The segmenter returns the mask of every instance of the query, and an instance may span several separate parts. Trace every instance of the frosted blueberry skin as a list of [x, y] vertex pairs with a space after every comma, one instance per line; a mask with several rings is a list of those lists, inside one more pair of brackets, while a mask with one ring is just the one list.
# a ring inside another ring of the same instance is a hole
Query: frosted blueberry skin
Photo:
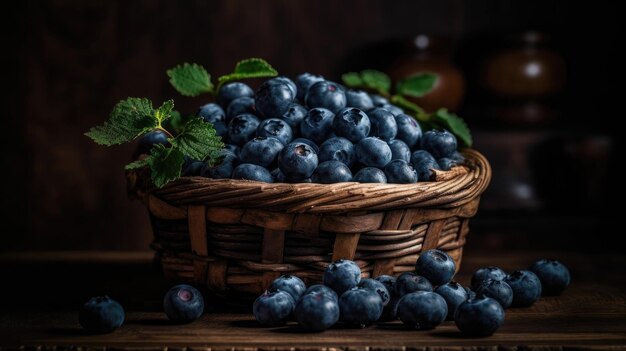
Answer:
[[294, 98], [297, 96], [297, 87], [294, 81], [293, 82], [290, 78], [283, 76], [280, 76], [267, 80], [273, 83], [279, 83], [286, 84], [289, 88]]
[[329, 184], [344, 182], [348, 182], [352, 181], [352, 174], [349, 167], [339, 161], [331, 160], [329, 161], [325, 161], [319, 164], [312, 175], [310, 180], [314, 183]]
[[314, 142], [319, 145], [328, 139], [333, 135], [333, 129], [332, 125], [335, 114], [330, 110], [323, 108], [314, 108], [308, 111], [307, 115], [300, 124], [300, 128], [301, 136]]
[[542, 295], [559, 295], [565, 290], [570, 283], [571, 279], [570, 273], [566, 266], [555, 260], [542, 259], [534, 263], [530, 268], [531, 271], [536, 274], [541, 282], [542, 290]]
[[394, 284], [393, 289], [396, 296], [401, 297], [407, 294], [419, 291], [425, 291], [432, 292], [433, 288], [432, 284], [424, 277], [412, 272], [405, 272], [398, 276]]
[[294, 314], [296, 320], [301, 328], [306, 331], [316, 332], [325, 330], [333, 326], [339, 320], [340, 312], [339, 304], [337, 299], [324, 292], [312, 292], [303, 295], [301, 299], [297, 302]]
[[311, 86], [316, 83], [324, 80], [323, 76], [318, 76], [307, 73], [303, 73], [297, 77], [295, 82], [297, 89], [297, 99], [302, 102], [304, 102], [306, 94]]
[[389, 111], [395, 116], [404, 113], [404, 110], [403, 110], [399, 107], [395, 105], [389, 104], [385, 104], [379, 107], [382, 108], [383, 108]]
[[152, 131], [146, 134], [140, 138], [139, 143], [135, 152], [135, 158], [142, 154], [150, 154], [151, 150], [156, 144], [160, 144], [165, 146], [169, 145], [168, 137], [166, 133], [157, 129], [156, 131]]
[[225, 121], [225, 117], [226, 115], [224, 110], [217, 104], [213, 103], [209, 103], [200, 107], [197, 113], [197, 116], [203, 118], [205, 122], [214, 123], [220, 121]]
[[442, 285], [451, 281], [455, 273], [456, 267], [454, 260], [446, 253], [440, 250], [433, 249], [421, 253], [416, 263], [416, 273], [423, 276], [427, 279], [435, 286]]
[[252, 163], [267, 168], [275, 166], [278, 154], [283, 149], [284, 145], [277, 138], [259, 136], [247, 142], [242, 148], [240, 152], [240, 159], [242, 163]]
[[249, 86], [244, 83], [238, 82], [231, 82], [223, 85], [218, 92], [216, 98], [217, 103], [222, 107], [225, 108], [234, 100], [238, 98], [245, 97], [251, 98], [254, 94], [254, 92]]
[[488, 279], [482, 282], [482, 283], [476, 291], [477, 296], [482, 297], [489, 297], [495, 299], [501, 305], [504, 310], [511, 306], [513, 299], [513, 291], [511, 287], [505, 282], [501, 280]]
[[336, 292], [332, 289], [327, 286], [320, 284], [315, 284], [313, 285], [312, 285], [306, 289], [303, 295], [315, 293], [324, 294], [336, 300], [336, 301], [340, 300]]
[[384, 168], [391, 160], [392, 155], [391, 150], [386, 142], [380, 139], [373, 137], [368, 137], [361, 140], [356, 146], [356, 152], [357, 160], [364, 166], [380, 168]]
[[369, 289], [373, 290], [378, 293], [381, 298], [383, 305], [387, 305], [391, 297], [391, 295], [386, 285], [379, 281], [375, 279], [369, 278], [363, 278], [356, 287], [363, 289]]
[[384, 172], [378, 168], [372, 167], [364, 167], [357, 172], [353, 177], [353, 181], [363, 183], [387, 183], [387, 179]]
[[353, 288], [343, 293], [339, 300], [341, 321], [363, 327], [371, 324], [375, 322], [381, 317], [384, 307], [383, 302], [378, 292], [372, 289], [362, 288]]
[[375, 107], [381, 107], [389, 104], [389, 103], [388, 99], [380, 95], [374, 94], [370, 94], [370, 99], [371, 99], [374, 106]]
[[235, 117], [242, 114], [251, 114], [256, 116], [258, 112], [257, 112], [256, 108], [255, 101], [252, 97], [242, 97], [234, 99], [227, 107], [226, 110], [226, 118], [225, 122], [228, 123]]
[[201, 293], [195, 287], [185, 284], [173, 286], [166, 294], [163, 301], [163, 308], [169, 320], [175, 323], [184, 324], [192, 322], [200, 317], [204, 310], [204, 300]]
[[348, 260], [342, 260], [340, 259], [330, 264], [325, 271], [323, 277], [323, 284], [331, 288], [340, 296], [346, 291], [357, 286], [361, 279], [361, 271], [359, 267], [355, 262]]
[[492, 266], [486, 266], [488, 267], [483, 267], [475, 271], [471, 279], [471, 286], [472, 290], [477, 290], [483, 282], [489, 279], [498, 280], [502, 280], [506, 278], [507, 274], [503, 270], [498, 267]]
[[308, 90], [305, 97], [305, 103], [308, 108], [325, 108], [335, 113], [346, 107], [347, 103], [346, 96], [343, 88], [336, 83], [328, 81], [320, 81], [313, 84]]
[[308, 144], [302, 143], [290, 143], [283, 148], [279, 154], [278, 159], [278, 164], [281, 171], [288, 179], [295, 180], [302, 180], [310, 178], [314, 171], [318, 165], [318, 158], [316, 153]]
[[238, 146], [242, 146], [249, 141], [253, 139], [256, 135], [256, 131], [260, 122], [260, 120], [255, 116], [251, 114], [242, 114], [235, 117], [229, 122], [228, 129], [228, 137], [229, 143], [234, 144]]
[[348, 107], [337, 112], [332, 122], [333, 131], [337, 135], [345, 138], [354, 143], [358, 142], [369, 135], [371, 126], [369, 118], [367, 114], [358, 108]]
[[380, 282], [386, 287], [389, 292], [389, 293], [393, 293], [393, 286], [396, 280], [397, 279], [393, 276], [389, 275], [381, 275], [374, 278], [374, 279]]
[[435, 289], [435, 293], [436, 293], [443, 297], [446, 302], [448, 309], [448, 313], [445, 320], [453, 320], [458, 306], [464, 302], [469, 298], [468, 293], [465, 288], [456, 282], [452, 281], [445, 284], [439, 286]]
[[294, 133], [299, 132], [299, 126], [302, 121], [306, 116], [308, 112], [306, 108], [301, 105], [297, 103], [292, 103], [284, 114], [280, 118], [288, 123], [292, 129]]
[[400, 159], [410, 163], [411, 151], [407, 144], [401, 140], [395, 139], [387, 142], [392, 152], [392, 160]]
[[293, 102], [294, 102], [295, 96], [289, 85], [281, 81], [272, 80], [268, 80], [261, 85], [255, 94], [255, 101], [256, 109], [261, 117], [266, 118], [277, 118], [286, 113]]
[[440, 169], [439, 165], [434, 157], [430, 153], [425, 150], [416, 150], [411, 156], [411, 163], [416, 171], [418, 175], [418, 181], [429, 181], [434, 180], [435, 175], [433, 170], [438, 170]]
[[282, 119], [276, 118], [269, 118], [269, 119], [262, 120], [257, 128], [257, 136], [260, 137], [275, 138], [285, 145], [291, 142], [293, 138], [293, 132], [291, 127], [288, 122]]
[[385, 166], [384, 170], [388, 183], [403, 184], [407, 184], [416, 183], [418, 179], [417, 173], [411, 164], [403, 160], [397, 159], [391, 161]]
[[355, 163], [356, 159], [354, 144], [347, 139], [340, 137], [334, 137], [327, 140], [320, 145], [318, 155], [319, 161], [321, 162], [334, 160], [335, 161], [340, 161], [350, 168]]
[[414, 149], [415, 147], [420, 145], [422, 135], [422, 131], [421, 127], [417, 121], [412, 117], [408, 115], [404, 114], [396, 114], [395, 118], [397, 126], [397, 132], [396, 139], [404, 141], [408, 145], [410, 149]]
[[433, 292], [419, 291], [405, 295], [399, 300], [397, 310], [397, 316], [405, 325], [418, 330], [424, 330], [433, 329], [444, 321], [448, 313], [447, 304], [443, 297]]
[[373, 102], [370, 96], [365, 91], [348, 89], [345, 92], [347, 104], [346, 107], [354, 107], [364, 111], [369, 111], [375, 107]]
[[422, 137], [420, 143], [421, 148], [427, 151], [437, 159], [448, 157], [451, 157], [457, 149], [457, 139], [453, 134], [446, 130], [428, 130]]
[[92, 297], [80, 308], [79, 315], [79, 323], [83, 329], [90, 333], [102, 334], [112, 332], [123, 324], [125, 317], [124, 309], [119, 303], [107, 296]]
[[306, 289], [305, 283], [298, 277], [293, 275], [283, 275], [273, 281], [268, 290], [272, 292], [275, 291], [284, 291], [290, 294], [294, 301], [298, 301], [298, 300], [304, 293]]
[[367, 112], [369, 118], [371, 123], [371, 127], [370, 136], [374, 136], [386, 141], [390, 141], [396, 137], [398, 130], [397, 123], [393, 113], [383, 108], [375, 108]]
[[249, 180], [269, 183], [273, 183], [273, 178], [270, 172], [265, 168], [261, 166], [249, 163], [242, 163], [233, 170], [232, 179]]
[[239, 164], [239, 160], [235, 153], [225, 149], [220, 151], [220, 161], [216, 166], [203, 169], [202, 176], [215, 179], [226, 179], [231, 178], [234, 168]]
[[540, 298], [542, 289], [541, 283], [538, 277], [532, 271], [526, 270], [518, 270], [508, 275], [504, 280], [513, 290], [513, 299], [510, 307], [527, 307], [531, 305]]
[[505, 315], [504, 310], [496, 300], [486, 297], [468, 300], [459, 306], [455, 314], [455, 322], [460, 331], [464, 334], [471, 336], [487, 336], [491, 335], [503, 325]]
[[284, 291], [266, 291], [255, 300], [253, 304], [253, 313], [256, 319], [261, 325], [272, 326], [284, 325], [295, 309], [295, 302], [291, 295]]
[[293, 139], [291, 143], [303, 143], [309, 145], [315, 152], [315, 153], [319, 155], [320, 150], [317, 144], [311, 140], [310, 139], [302, 138]]

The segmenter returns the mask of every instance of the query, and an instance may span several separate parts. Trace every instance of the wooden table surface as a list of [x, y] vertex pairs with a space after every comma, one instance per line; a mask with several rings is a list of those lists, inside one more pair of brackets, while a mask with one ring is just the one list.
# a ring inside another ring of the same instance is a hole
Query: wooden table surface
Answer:
[[[168, 323], [163, 313], [154, 310], [166, 286], [149, 263], [150, 255], [145, 253], [85, 255], [78, 253], [62, 255], [0, 255], [0, 273], [15, 277], [39, 272], [42, 284], [33, 283], [33, 275], [22, 291], [15, 285], [2, 287], [0, 318], [0, 350], [10, 350], [18, 348], [59, 350], [63, 349], [162, 350], [185, 348], [192, 350], [293, 350], [325, 349], [374, 350], [462, 349], [626, 349], [626, 258], [620, 255], [561, 253], [466, 253], [461, 271], [456, 280], [468, 284], [470, 273], [480, 266], [497, 265], [507, 270], [526, 267], [537, 258], [555, 257], [570, 266], [574, 282], [563, 295], [558, 297], [545, 297], [529, 308], [507, 310], [504, 326], [489, 338], [466, 338], [458, 332], [453, 322], [446, 322], [434, 330], [426, 331], [408, 330], [399, 322], [380, 324], [361, 329], [354, 329], [339, 325], [322, 333], [301, 333], [294, 322], [282, 327], [264, 328], [257, 325], [247, 306], [243, 308], [216, 306], [199, 320], [189, 325], [175, 326]], [[77, 314], [65, 301], [60, 304], [50, 300], [75, 299], [76, 290], [85, 295], [84, 288], [112, 290], [130, 306], [125, 324], [113, 333], [105, 335], [88, 335], [82, 332], [77, 323]], [[100, 272], [98, 281], [83, 270]], [[124, 293], [138, 295], [133, 298], [125, 297]], [[48, 281], [58, 281], [59, 285], [49, 285]], [[38, 292], [24, 291], [39, 288]], [[53, 292], [48, 299], [45, 292]]]

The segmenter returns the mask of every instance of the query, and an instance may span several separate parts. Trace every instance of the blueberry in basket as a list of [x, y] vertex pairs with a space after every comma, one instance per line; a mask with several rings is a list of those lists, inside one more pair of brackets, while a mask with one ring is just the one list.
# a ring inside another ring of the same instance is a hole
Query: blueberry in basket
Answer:
[[231, 102], [238, 98], [244, 97], [249, 98], [253, 97], [254, 91], [247, 84], [239, 82], [233, 82], [225, 84], [221, 87], [217, 93], [216, 100], [219, 105], [224, 108], [227, 108]]

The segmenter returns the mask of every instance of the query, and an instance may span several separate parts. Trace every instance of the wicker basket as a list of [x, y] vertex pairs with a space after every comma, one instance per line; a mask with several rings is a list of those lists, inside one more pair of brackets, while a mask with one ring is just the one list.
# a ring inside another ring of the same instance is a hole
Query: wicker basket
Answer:
[[[468, 166], [437, 173], [437, 181], [403, 185], [383, 184], [340, 183], [327, 185], [306, 183], [292, 184], [273, 184], [235, 180], [216, 180], [198, 177], [183, 178], [162, 188], [137, 191], [149, 210], [155, 238], [153, 247], [159, 254], [166, 277], [176, 281], [184, 281], [206, 286], [215, 293], [260, 293], [280, 274], [294, 274], [304, 279], [307, 284], [319, 282], [323, 271], [331, 261], [342, 258], [355, 260], [361, 268], [364, 277], [411, 271], [421, 250], [436, 248], [449, 252], [459, 268], [468, 227], [468, 221], [477, 211], [480, 196], [490, 182], [491, 170], [486, 158], [474, 150], [464, 150]], [[138, 178], [136, 174], [130, 181], [136, 190]]]

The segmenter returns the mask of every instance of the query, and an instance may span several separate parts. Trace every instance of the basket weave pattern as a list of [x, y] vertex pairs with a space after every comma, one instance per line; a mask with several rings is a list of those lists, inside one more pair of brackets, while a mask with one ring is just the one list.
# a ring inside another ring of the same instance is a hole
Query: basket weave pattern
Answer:
[[469, 220], [477, 211], [480, 196], [490, 182], [491, 170], [486, 158], [474, 150], [464, 150], [468, 167], [458, 167], [449, 172], [437, 173], [438, 181], [413, 184], [378, 184], [340, 183], [327, 185], [306, 183], [290, 184], [272, 184], [235, 180], [216, 180], [197, 177], [185, 178], [159, 189], [152, 189], [141, 194], [149, 210], [155, 237], [153, 248], [159, 252], [166, 277], [207, 286], [215, 292], [261, 293], [280, 274], [296, 274], [308, 284], [319, 282], [323, 271], [331, 261], [342, 258], [355, 260], [361, 268], [364, 277], [391, 274], [412, 270], [420, 251], [436, 248], [446, 251], [460, 265]]

